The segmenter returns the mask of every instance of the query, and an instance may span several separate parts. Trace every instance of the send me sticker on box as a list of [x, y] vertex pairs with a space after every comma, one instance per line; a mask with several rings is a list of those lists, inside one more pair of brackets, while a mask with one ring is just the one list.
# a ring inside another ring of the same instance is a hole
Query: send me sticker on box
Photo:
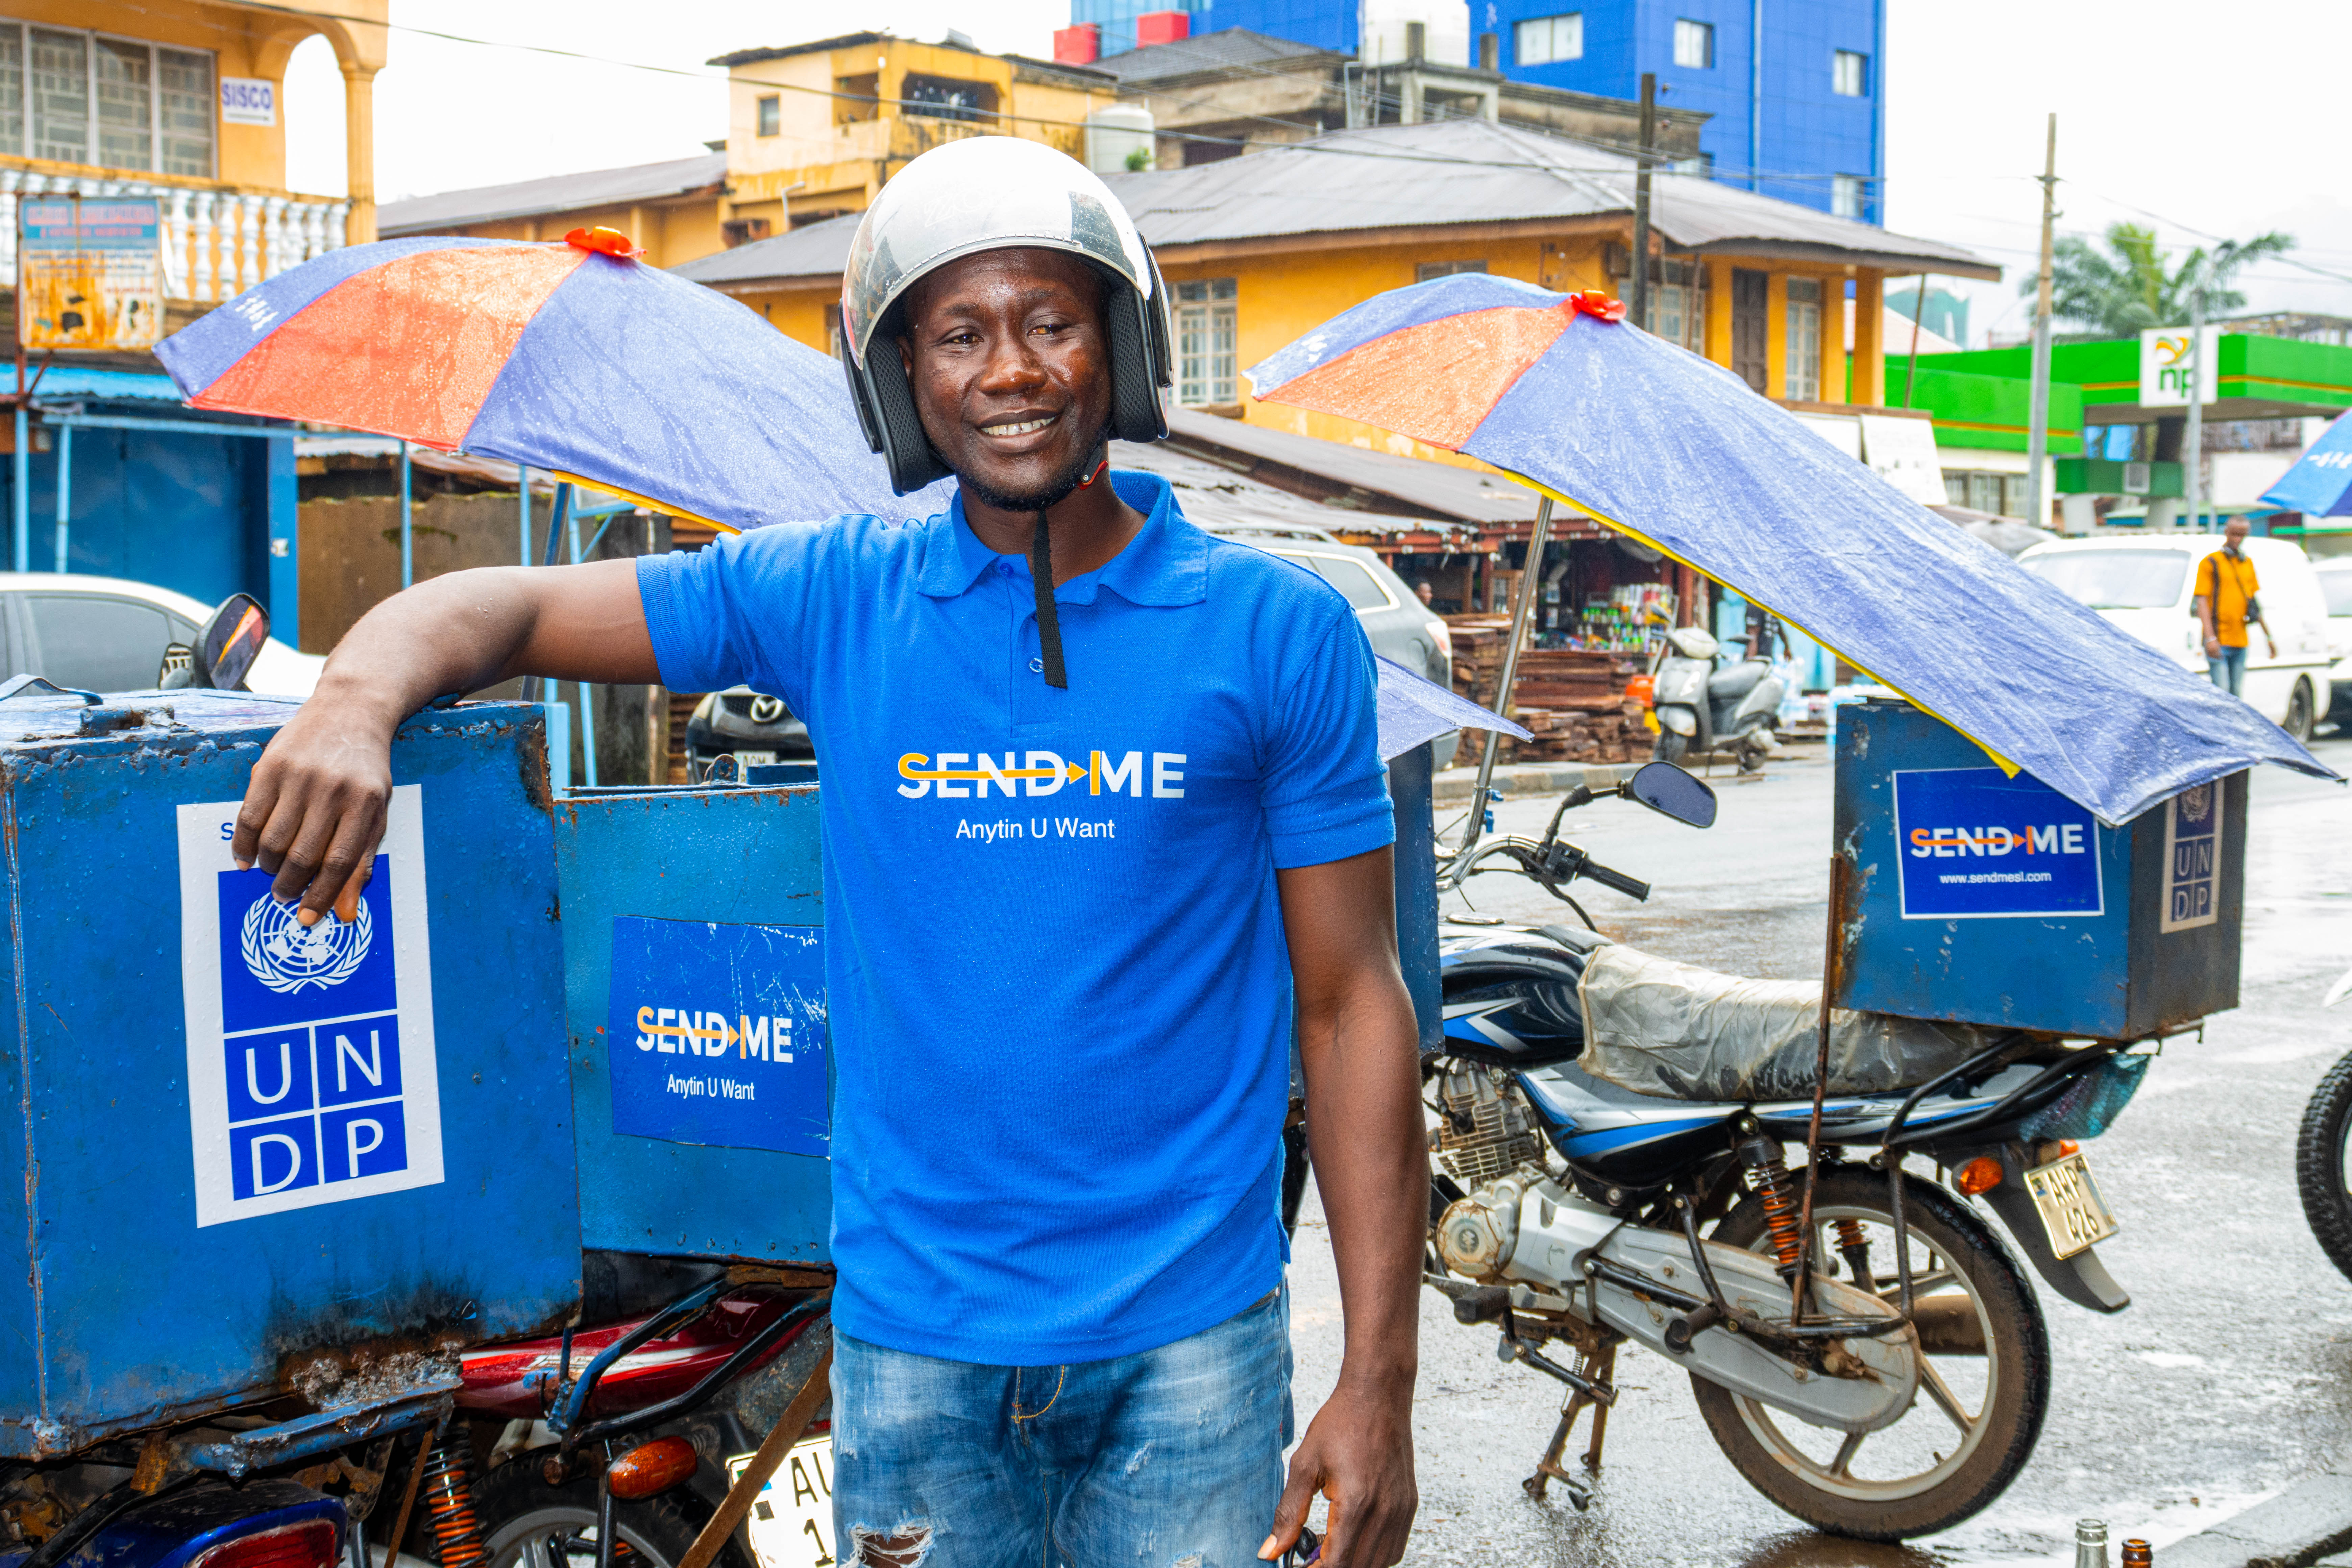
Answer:
[[614, 920], [611, 1007], [606, 1034], [614, 1132], [672, 1142], [825, 1156], [829, 1152], [825, 1016], [821, 929], [624, 917]]
[[1897, 771], [1893, 776], [1903, 918], [1909, 919], [2098, 916], [2104, 913], [2097, 824], [2087, 810], [2026, 774], [2011, 776], [1990, 767], [1979, 769]]

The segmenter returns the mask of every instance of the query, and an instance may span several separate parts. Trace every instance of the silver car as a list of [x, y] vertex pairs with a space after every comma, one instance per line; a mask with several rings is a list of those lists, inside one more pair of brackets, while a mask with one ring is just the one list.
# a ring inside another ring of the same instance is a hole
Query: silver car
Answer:
[[[1450, 689], [1452, 672], [1450, 627], [1415, 596], [1411, 588], [1373, 551], [1341, 542], [1325, 530], [1268, 521], [1264, 523], [1220, 522], [1202, 524], [1205, 531], [1257, 548], [1318, 574], [1339, 589], [1354, 607], [1374, 652]], [[1459, 736], [1450, 734], [1437, 742], [1435, 765], [1443, 768], [1452, 762]]]

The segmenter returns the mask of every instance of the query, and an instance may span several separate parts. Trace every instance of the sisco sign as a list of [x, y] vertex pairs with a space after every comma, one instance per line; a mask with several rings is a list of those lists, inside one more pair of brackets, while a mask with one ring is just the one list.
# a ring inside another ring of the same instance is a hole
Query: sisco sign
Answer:
[[419, 785], [395, 788], [373, 878], [348, 922], [331, 914], [306, 929], [270, 892], [268, 873], [234, 868], [228, 842], [237, 802], [182, 805], [179, 809], [183, 952], [191, 1127], [199, 1226], [437, 1184], [443, 1179], [432, 1023]]

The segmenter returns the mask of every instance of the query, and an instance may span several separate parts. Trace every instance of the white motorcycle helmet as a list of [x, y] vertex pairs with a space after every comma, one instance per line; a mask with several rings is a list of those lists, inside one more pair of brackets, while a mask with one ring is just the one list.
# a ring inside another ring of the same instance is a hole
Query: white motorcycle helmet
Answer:
[[1038, 142], [1008, 136], [978, 136], [947, 142], [917, 157], [889, 181], [866, 213], [852, 244], [844, 272], [842, 322], [849, 388], [871, 449], [885, 456], [897, 493], [908, 493], [951, 473], [923, 431], [896, 341], [901, 330], [899, 304], [909, 286], [938, 267], [968, 255], [997, 248], [1038, 247], [1066, 251], [1087, 261], [1106, 280], [1106, 313], [1111, 361], [1111, 431], [1120, 440], [1151, 441], [1168, 435], [1160, 393], [1172, 380], [1166, 285], [1130, 217], [1099, 178], [1071, 158]]

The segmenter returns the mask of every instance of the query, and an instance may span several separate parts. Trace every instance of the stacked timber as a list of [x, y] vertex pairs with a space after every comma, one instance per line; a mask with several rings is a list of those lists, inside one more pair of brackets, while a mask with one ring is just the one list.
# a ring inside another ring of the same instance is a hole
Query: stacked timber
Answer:
[[[1516, 762], [1622, 763], [1642, 760], [1653, 741], [1643, 721], [1643, 706], [1625, 698], [1626, 682], [1644, 669], [1639, 654], [1577, 649], [1527, 649], [1519, 660], [1510, 715], [1532, 732], [1529, 741], [1506, 737], [1498, 755]], [[1484, 706], [1496, 707], [1509, 622], [1495, 617], [1451, 616], [1455, 690]], [[1465, 740], [1474, 755], [1484, 737]]]

